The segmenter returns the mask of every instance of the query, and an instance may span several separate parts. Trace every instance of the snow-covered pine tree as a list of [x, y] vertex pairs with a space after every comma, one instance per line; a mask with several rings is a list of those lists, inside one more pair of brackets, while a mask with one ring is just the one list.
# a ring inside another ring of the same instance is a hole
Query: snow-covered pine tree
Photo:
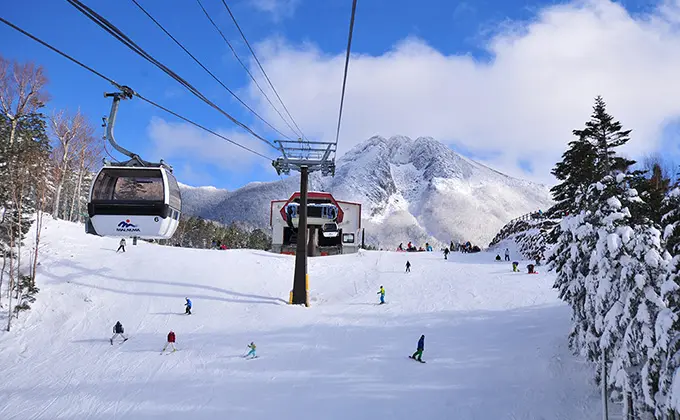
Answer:
[[552, 172], [562, 182], [551, 190], [557, 204], [549, 211], [554, 215], [566, 215], [561, 224], [555, 227], [549, 236], [556, 244], [548, 258], [550, 268], [556, 271], [557, 277], [554, 286], [560, 292], [560, 297], [572, 306], [573, 327], [570, 337], [570, 345], [574, 351], [582, 352], [590, 360], [595, 360], [599, 357], [597, 345], [594, 349], [587, 350], [588, 343], [597, 343], [594, 324], [590, 321], [595, 318], [594, 310], [595, 304], [586, 289], [598, 286], [587, 286], [585, 280], [591, 270], [591, 256], [598, 240], [598, 233], [593, 227], [593, 222], [600, 223], [595, 214], [607, 201], [601, 202], [597, 185], [605, 187], [597, 182], [616, 171], [625, 171], [634, 162], [616, 155], [615, 148], [628, 142], [630, 130], [623, 130], [622, 125], [606, 112], [606, 106], [602, 98], [597, 96], [592, 114], [584, 129], [571, 132], [578, 138], [570, 143], [570, 148], [563, 154], [563, 161], [557, 164]]
[[549, 269], [554, 270], [557, 274], [553, 287], [557, 289], [560, 298], [569, 304], [572, 310], [572, 328], [569, 338], [569, 343], [572, 351], [585, 356], [586, 338], [588, 331], [588, 317], [585, 308], [587, 296], [585, 285], [585, 278], [589, 272], [588, 263], [594, 244], [594, 237], [592, 226], [585, 221], [591, 216], [587, 210], [583, 210], [575, 214], [571, 214], [563, 218], [559, 227], [560, 233], [556, 244], [549, 253], [548, 258]]
[[662, 223], [664, 239], [666, 243], [667, 250], [674, 256], [680, 255], [680, 185], [678, 185], [668, 193], [663, 203], [662, 210], [664, 214], [662, 218]]
[[656, 326], [656, 345], [654, 357], [657, 365], [658, 393], [656, 400], [656, 411], [657, 417], [667, 416], [672, 412], [680, 413], [680, 379], [675, 377], [680, 367], [680, 185], [676, 185], [668, 194], [664, 200], [662, 208], [664, 214], [662, 218], [663, 234], [667, 251], [675, 256], [668, 268], [664, 283], [661, 288], [662, 297], [666, 306], [657, 317]]
[[680, 379], [676, 374], [680, 368], [680, 256], [675, 256], [669, 265], [665, 279], [661, 287], [662, 297], [666, 307], [658, 314], [655, 327], [656, 346], [653, 358], [657, 371], [651, 371], [656, 374], [658, 390], [656, 401], [656, 414], [658, 418], [674, 418], [668, 416], [673, 412], [680, 413]]
[[632, 215], [643, 204], [637, 192], [631, 185], [639, 180], [631, 174], [620, 173], [614, 176], [608, 176], [591, 188], [587, 200], [592, 210], [585, 222], [591, 225], [597, 238], [590, 261], [588, 274], [585, 279], [586, 298], [584, 311], [589, 329], [585, 335], [587, 359], [598, 362], [604, 350], [610, 366], [607, 384], [611, 391], [618, 391], [626, 404], [626, 414], [638, 419], [653, 418], [660, 365], [660, 359], [656, 354], [655, 323], [658, 315], [665, 307], [661, 299], [661, 285], [670, 256], [662, 246], [661, 234], [650, 219], [639, 220]]

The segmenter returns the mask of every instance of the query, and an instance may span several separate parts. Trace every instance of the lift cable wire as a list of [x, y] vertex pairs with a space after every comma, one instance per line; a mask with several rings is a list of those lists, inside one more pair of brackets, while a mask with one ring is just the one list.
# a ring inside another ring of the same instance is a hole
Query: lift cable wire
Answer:
[[[222, 38], [228, 46], [236, 59], [240, 64], [254, 83], [260, 92], [261, 92], [268, 102], [294, 134], [300, 138], [300, 134], [291, 125], [289, 121], [285, 118], [277, 107], [273, 103], [269, 97], [264, 91], [252, 74], [245, 63], [241, 59], [236, 51], [224, 34], [211, 17], [201, 2], [201, 0], [197, 0], [198, 4], [207, 18], [213, 26], [219, 33]], [[290, 140], [290, 137], [284, 136]]]
[[135, 0], [131, 1], [169, 37], [202, 68], [227, 91], [233, 96], [246, 108], [273, 130], [286, 138], [291, 139], [280, 131], [261, 116], [249, 106], [235, 93], [229, 88], [216, 76], [207, 68], [190, 52], [172, 35], [142, 6]]
[[342, 116], [344, 101], [346, 85], [350, 55], [352, 38], [354, 26], [357, 0], [353, 0], [350, 22], [349, 32], [346, 55], [342, 89], [340, 105], [338, 122], [337, 127], [335, 144], [337, 145], [339, 138]]
[[301, 138], [306, 139], [303, 132], [295, 121], [290, 113], [284, 103], [264, 69], [262, 65], [254, 51], [240, 27], [236, 19], [231, 10], [227, 4], [225, 0], [221, 0], [227, 10], [245, 43], [250, 51], [268, 83], [271, 88], [276, 95], [278, 99], [281, 103], [286, 113], [297, 129], [301, 136]]
[[[8, 21], [0, 16], [0, 21], [10, 27], [37, 42], [74, 63], [105, 80], [120, 90], [131, 90], [119, 84], [110, 78], [90, 67], [33, 35]], [[132, 92], [135, 96], [144, 101], [184, 121], [227, 141], [240, 148], [262, 157], [270, 161], [271, 158], [238, 143], [207, 128], [160, 105], [136, 92]]]
[[209, 105], [257, 138], [271, 147], [278, 150], [278, 148], [263, 137], [254, 132], [251, 128], [236, 119], [210, 100], [193, 86], [174, 72], [154, 58], [135, 43], [114, 25], [78, 0], [66, 0], [73, 6], [103, 29], [129, 48], [162, 70], [189, 90], [193, 94], [204, 102]]

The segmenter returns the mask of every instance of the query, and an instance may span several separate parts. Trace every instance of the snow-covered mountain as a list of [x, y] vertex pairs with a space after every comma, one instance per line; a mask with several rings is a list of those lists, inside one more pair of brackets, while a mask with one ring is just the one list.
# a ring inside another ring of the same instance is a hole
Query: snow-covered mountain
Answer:
[[[441, 243], [470, 241], [481, 246], [486, 245], [507, 221], [526, 213], [551, 206], [550, 192], [546, 186], [510, 177], [462, 156], [430, 137], [412, 139], [401, 136], [387, 138], [376, 136], [356, 146], [336, 161], [336, 177], [323, 177], [317, 173], [310, 175], [310, 190], [329, 191], [338, 199], [362, 203], [363, 217], [368, 243], [388, 248], [410, 241], [420, 245], [426, 241], [436, 244]], [[287, 198], [299, 188], [299, 175], [268, 183], [253, 183], [234, 191], [183, 187], [185, 213], [228, 223], [235, 221], [244, 222], [252, 226], [268, 227], [270, 200]]]

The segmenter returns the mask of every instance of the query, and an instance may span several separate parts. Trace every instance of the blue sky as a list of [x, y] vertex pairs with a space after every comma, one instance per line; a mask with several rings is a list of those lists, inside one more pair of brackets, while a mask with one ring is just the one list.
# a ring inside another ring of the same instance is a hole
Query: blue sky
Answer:
[[[432, 135], [460, 152], [513, 175], [549, 182], [549, 170], [569, 139], [571, 130], [587, 120], [594, 95], [604, 93], [615, 115], [642, 137], [630, 151], [633, 156], [662, 149], [672, 160], [680, 156], [678, 109], [671, 103], [638, 117], [637, 107], [673, 92], [646, 89], [637, 93], [629, 86], [650, 77], [651, 68], [629, 69], [614, 77], [586, 69], [589, 56], [581, 51], [591, 43], [620, 38], [620, 26], [630, 27], [624, 35], [644, 39], [655, 31], [675, 38], [666, 39], [653, 59], [670, 68], [663, 75], [680, 74], [680, 63], [664, 61], [665, 53], [678, 47], [675, 14], [678, 0], [661, 3], [633, 0], [623, 2], [595, 1], [574, 3], [508, 0], [464, 2], [441, 0], [359, 0], [348, 86], [346, 118], [340, 143], [345, 149], [372, 135]], [[351, 0], [240, 0], [228, 2], [293, 116], [310, 139], [329, 139], [334, 136]], [[276, 152], [264, 148], [220, 114], [198, 100], [168, 76], [133, 53], [63, 1], [25, 0], [3, 5], [2, 16], [116, 80], [183, 115], [274, 157]], [[138, 100], [123, 103], [116, 131], [118, 142], [150, 159], [163, 157], [175, 167], [179, 180], [190, 185], [210, 185], [232, 189], [250, 182], [278, 179], [266, 160], [247, 157], [242, 152], [186, 126], [172, 117]], [[142, 5], [227, 85], [283, 132], [290, 132], [253, 86], [227, 47], [193, 0], [138, 0]], [[232, 115], [271, 139], [277, 138], [193, 62], [130, 1], [89, 0], [84, 2], [115, 24], [151, 54], [177, 72]], [[52, 98], [48, 108], [82, 109], [98, 127], [102, 116], [108, 114], [110, 103], [102, 94], [112, 89], [107, 83], [3, 25], [0, 29], [1, 54], [10, 59], [35, 61], [47, 68]], [[220, 0], [201, 0], [243, 59], [253, 64]], [[534, 108], [558, 119], [539, 129], [528, 129]], [[577, 98], [568, 97], [571, 84], [590, 79], [593, 89], [584, 89]], [[495, 107], [489, 122], [461, 116], [475, 106], [477, 116]], [[578, 56], [555, 55], [555, 50], [570, 51], [572, 38], [589, 37], [573, 47]], [[425, 101], [433, 109], [409, 122], [400, 116], [417, 114]], [[620, 44], [606, 66], [631, 53]], [[525, 87], [549, 73], [548, 86]], [[591, 19], [619, 20], [623, 25], [609, 27]], [[650, 49], [632, 39], [630, 48]], [[585, 73], [575, 76], [569, 62]], [[448, 89], [451, 93], [441, 97], [435, 92]], [[526, 109], [528, 114], [515, 114], [517, 109]], [[499, 75], [480, 81], [494, 71]], [[561, 76], [556, 68], [570, 76]]]

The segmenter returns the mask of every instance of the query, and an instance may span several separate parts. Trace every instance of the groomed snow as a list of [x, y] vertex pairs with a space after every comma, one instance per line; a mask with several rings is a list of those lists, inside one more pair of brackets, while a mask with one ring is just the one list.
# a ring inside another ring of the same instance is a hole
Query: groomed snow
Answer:
[[[11, 333], [0, 333], [0, 419], [429, 419], [600, 419], [599, 394], [584, 363], [571, 355], [566, 345], [570, 323], [568, 308], [558, 301], [549, 274], [513, 273], [508, 263], [493, 262], [495, 254], [453, 255], [445, 262], [441, 253], [364, 252], [359, 254], [309, 260], [311, 306], [307, 308], [286, 305], [292, 282], [293, 257], [246, 250], [215, 251], [180, 249], [142, 243], [116, 255], [117, 240], [84, 235], [82, 226], [50, 221], [43, 232], [45, 248], [39, 272], [39, 297], [32, 311], [22, 316]], [[109, 345], [112, 325], [120, 319], [131, 339], [122, 345]], [[176, 331], [178, 352], [159, 355], [169, 329]], [[420, 334], [425, 334], [424, 365], [409, 360]], [[250, 340], [256, 342], [259, 359], [245, 361], [242, 357]], [[182, 315], [185, 295], [193, 300], [194, 315]], [[379, 285], [385, 285], [387, 305], [377, 306]], [[403, 272], [407, 257], [413, 265], [410, 275]]]

